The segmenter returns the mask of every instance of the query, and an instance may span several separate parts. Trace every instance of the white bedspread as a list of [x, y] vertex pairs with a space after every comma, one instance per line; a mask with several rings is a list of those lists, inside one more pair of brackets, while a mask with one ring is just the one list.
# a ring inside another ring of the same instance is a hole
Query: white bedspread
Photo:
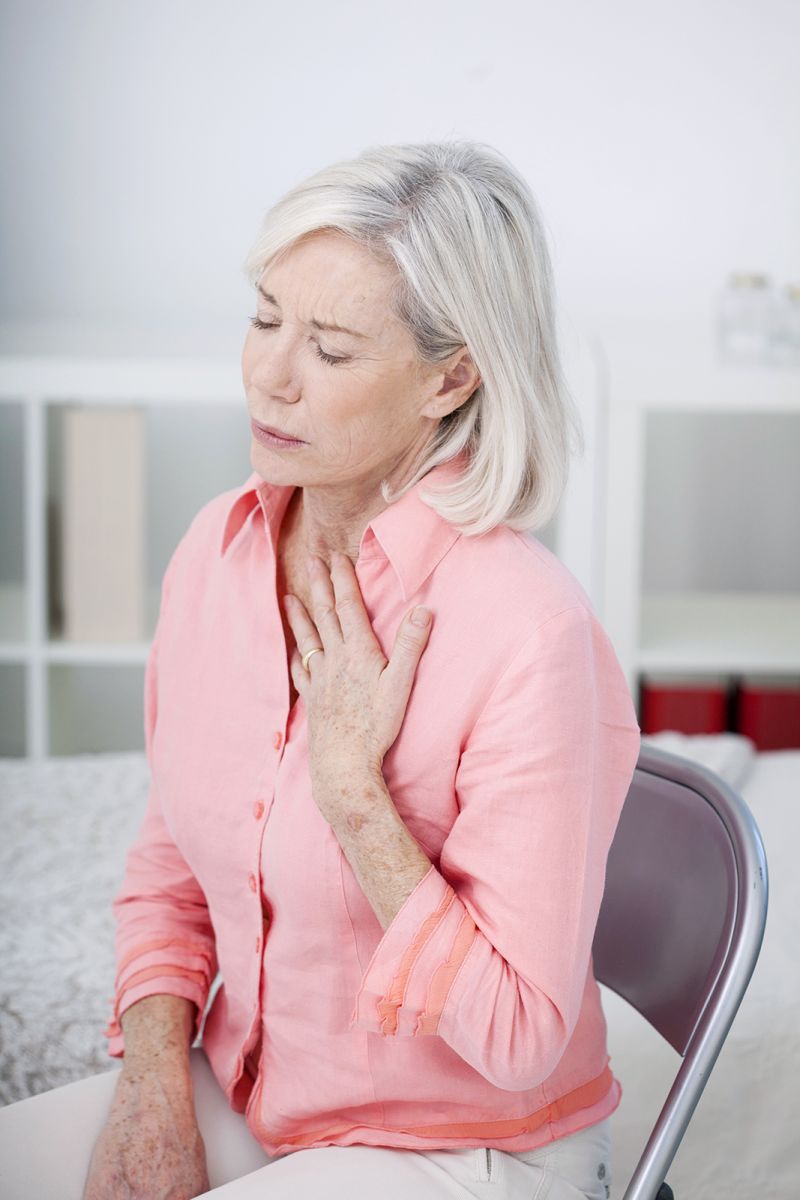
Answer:
[[80, 755], [53, 759], [38, 766], [19, 759], [0, 759], [0, 962], [0, 1103], [5, 1104], [109, 1069], [120, 1062], [109, 1057], [102, 1032], [112, 1011], [108, 1000], [114, 989], [114, 924], [109, 902], [122, 878], [127, 847], [133, 842], [143, 815], [149, 781], [149, 768], [143, 752], [123, 754]]
[[[2, 977], [0, 981], [0, 1103], [4, 1104], [120, 1065], [108, 1056], [102, 1030], [109, 1016], [114, 974], [113, 933], [110, 899], [123, 874], [125, 851], [135, 837], [146, 801], [149, 773], [144, 753], [59, 757], [39, 766], [15, 759], [0, 759], [0, 885]], [[800, 750], [743, 756], [741, 745], [708, 746], [696, 741], [695, 749], [718, 756], [709, 765], [734, 776], [765, 838], [770, 878], [770, 904], [764, 946], [754, 976], [668, 1177], [678, 1200], [792, 1200], [800, 1195], [800, 874], [797, 861], [800, 825]], [[623, 1085], [623, 1101], [612, 1119], [614, 1138], [612, 1197], [620, 1198], [678, 1067], [679, 1057], [638, 1015], [606, 988], [602, 988], [608, 1022], [611, 1065]], [[691, 756], [689, 742], [661, 738], [662, 747]]]

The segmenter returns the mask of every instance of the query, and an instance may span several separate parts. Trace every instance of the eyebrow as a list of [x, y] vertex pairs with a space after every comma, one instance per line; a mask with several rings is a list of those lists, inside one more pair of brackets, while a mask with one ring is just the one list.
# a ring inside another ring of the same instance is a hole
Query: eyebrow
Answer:
[[[327, 323], [322, 323], [312, 318], [308, 324], [317, 330], [325, 330], [345, 333], [358, 338], [368, 339], [369, 335], [335, 324]], [[257, 289], [264, 299], [278, 307], [280, 307], [275, 297], [271, 294], [265, 291], [259, 283]]]

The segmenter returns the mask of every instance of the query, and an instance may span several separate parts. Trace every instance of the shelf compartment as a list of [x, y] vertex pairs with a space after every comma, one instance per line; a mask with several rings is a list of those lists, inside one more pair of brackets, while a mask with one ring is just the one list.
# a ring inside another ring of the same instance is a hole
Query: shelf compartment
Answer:
[[687, 673], [718, 672], [737, 674], [758, 673], [777, 676], [800, 673], [800, 593], [725, 592], [669, 592], [645, 594], [642, 599], [639, 651], [636, 666], [639, 671], [663, 671]]
[[740, 682], [736, 699], [736, 729], [751, 739], [760, 751], [800, 748], [800, 675], [777, 682], [773, 679], [751, 677]]
[[48, 756], [86, 753], [144, 751], [144, 664], [101, 664], [73, 662], [52, 663], [48, 669]]
[[2, 561], [0, 565], [0, 641], [16, 641], [24, 639], [28, 633], [27, 612], [28, 597], [25, 586], [26, 558], [30, 548], [26, 546], [27, 501], [24, 475], [25, 457], [25, 408], [21, 402], [0, 403], [0, 504], [3, 514]]
[[0, 757], [19, 758], [25, 757], [26, 751], [27, 673], [23, 662], [0, 661]]

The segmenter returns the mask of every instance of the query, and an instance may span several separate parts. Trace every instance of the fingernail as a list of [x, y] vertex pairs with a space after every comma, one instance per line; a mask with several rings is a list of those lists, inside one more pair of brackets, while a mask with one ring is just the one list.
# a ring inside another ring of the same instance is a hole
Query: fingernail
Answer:
[[423, 607], [418, 607], [413, 610], [411, 617], [411, 622], [419, 626], [426, 626], [430, 619], [431, 614], [429, 610]]

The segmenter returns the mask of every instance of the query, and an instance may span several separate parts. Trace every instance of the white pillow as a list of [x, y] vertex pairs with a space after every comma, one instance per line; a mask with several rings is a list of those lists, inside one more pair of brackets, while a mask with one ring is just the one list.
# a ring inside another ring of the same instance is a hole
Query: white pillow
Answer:
[[744, 735], [732, 732], [705, 735], [689, 734], [670, 730], [642, 736], [642, 745], [650, 743], [664, 750], [693, 760], [711, 769], [738, 791], [751, 772], [757, 749], [753, 740]]

